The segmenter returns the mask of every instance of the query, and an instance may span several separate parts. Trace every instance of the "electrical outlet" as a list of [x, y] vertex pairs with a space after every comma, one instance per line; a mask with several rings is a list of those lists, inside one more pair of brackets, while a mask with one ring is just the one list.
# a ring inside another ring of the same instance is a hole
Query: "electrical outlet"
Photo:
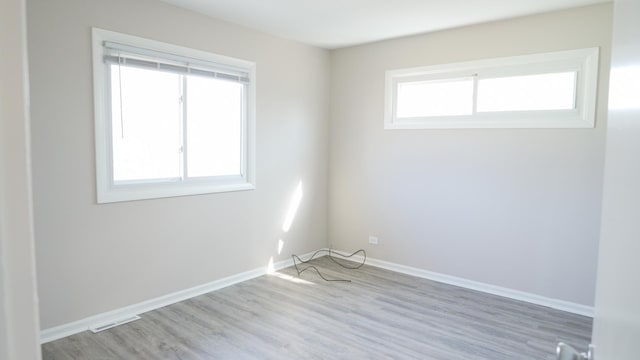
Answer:
[[370, 234], [369, 239], [369, 244], [378, 245], [378, 237], [374, 236], [371, 236]]

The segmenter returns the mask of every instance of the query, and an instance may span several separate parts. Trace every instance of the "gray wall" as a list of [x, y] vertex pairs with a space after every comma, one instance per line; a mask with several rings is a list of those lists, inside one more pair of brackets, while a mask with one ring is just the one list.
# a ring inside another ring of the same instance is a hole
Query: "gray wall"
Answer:
[[[611, 5], [607, 4], [520, 18], [370, 44], [332, 52], [330, 159], [329, 241], [334, 248], [346, 250], [365, 248], [372, 257], [419, 268], [586, 305], [593, 305], [599, 224], [611, 27]], [[479, 129], [445, 130], [383, 130], [384, 71], [392, 69], [597, 46], [601, 47], [597, 124], [595, 129]], [[371, 246], [367, 243], [369, 234], [380, 236], [380, 245]]]
[[[28, 34], [32, 97], [32, 121], [36, 248], [42, 327], [48, 328], [208, 282], [230, 275], [267, 265], [271, 257], [276, 261], [286, 259], [293, 253], [303, 253], [326, 246], [327, 196], [329, 53], [324, 50], [280, 39], [150, 0], [29, 0], [28, 5]], [[93, 26], [257, 62], [257, 190], [251, 191], [96, 205], [92, 79], [90, 30]], [[303, 185], [303, 200], [290, 231], [284, 235], [281, 229], [291, 198], [300, 180]], [[277, 254], [278, 239], [285, 241], [282, 255]]]

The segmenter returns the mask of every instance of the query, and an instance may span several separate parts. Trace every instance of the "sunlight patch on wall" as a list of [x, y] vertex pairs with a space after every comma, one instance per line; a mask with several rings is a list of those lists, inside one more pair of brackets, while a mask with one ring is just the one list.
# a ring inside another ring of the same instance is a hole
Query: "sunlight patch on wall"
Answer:
[[278, 242], [278, 248], [277, 252], [279, 256], [282, 252], [283, 247], [284, 245], [284, 241], [281, 239], [279, 239]]
[[300, 204], [303, 197], [302, 182], [300, 181], [293, 195], [286, 215], [285, 220], [282, 226], [282, 230], [285, 232], [288, 232], [296, 215]]
[[270, 274], [275, 272], [273, 257], [270, 257], [267, 267], [267, 273]]

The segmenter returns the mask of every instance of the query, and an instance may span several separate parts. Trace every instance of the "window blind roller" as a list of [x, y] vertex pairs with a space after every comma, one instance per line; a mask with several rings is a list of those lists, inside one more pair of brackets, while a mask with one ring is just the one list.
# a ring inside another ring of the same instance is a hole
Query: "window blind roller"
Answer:
[[247, 84], [250, 82], [249, 73], [245, 69], [232, 67], [202, 60], [164, 52], [140, 48], [133, 46], [106, 41], [102, 44], [105, 50], [104, 61], [108, 63], [135, 67], [182, 74], [191, 74]]

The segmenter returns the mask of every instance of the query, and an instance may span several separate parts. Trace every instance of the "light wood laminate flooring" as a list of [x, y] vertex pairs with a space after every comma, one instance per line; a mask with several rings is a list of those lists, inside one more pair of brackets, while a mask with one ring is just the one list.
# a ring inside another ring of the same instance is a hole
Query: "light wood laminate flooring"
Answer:
[[142, 314], [142, 319], [98, 333], [84, 332], [43, 345], [43, 360], [80, 359], [309, 359], [423, 359], [464, 360], [484, 359], [497, 360], [537, 359], [548, 360], [555, 359], [554, 351], [558, 341], [563, 341], [585, 350], [590, 340], [592, 319], [548, 308], [402, 274], [366, 265], [358, 270], [341, 269], [326, 256], [313, 261], [327, 277], [352, 279], [350, 283], [322, 281], [311, 269], [298, 278], [293, 268], [250, 280], [175, 304]]

